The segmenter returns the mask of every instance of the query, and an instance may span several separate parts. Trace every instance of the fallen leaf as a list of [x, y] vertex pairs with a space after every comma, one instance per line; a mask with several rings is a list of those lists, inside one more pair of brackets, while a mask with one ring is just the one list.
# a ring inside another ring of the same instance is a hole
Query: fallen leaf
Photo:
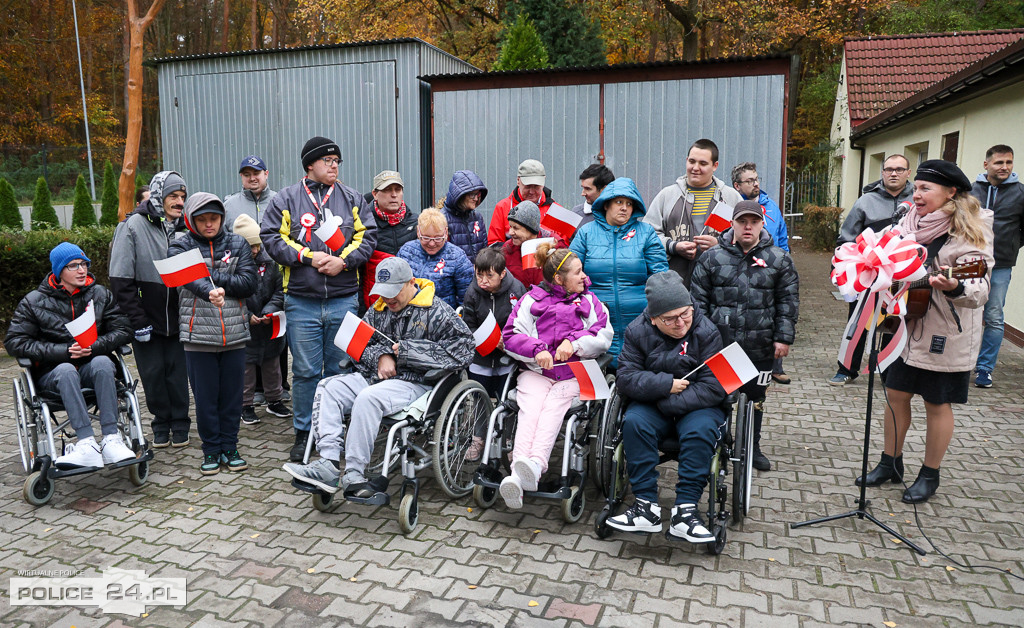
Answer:
[[467, 512], [472, 513], [473, 511], [473, 509], [471, 508], [467, 508]]
[[897, 544], [899, 544], [903, 541], [893, 538], [895, 539], [891, 539], [891, 541]]
[[952, 566], [948, 566], [947, 565], [946, 570], [951, 572], [956, 570], [956, 568]]
[[356, 577], [352, 577], [351, 576], [350, 581], [355, 582], [357, 581], [357, 579]]
[[537, 601], [531, 600], [528, 604], [529, 607], [535, 607], [539, 606], [539, 603]]
[[259, 533], [255, 533], [250, 536], [250, 538], [254, 539], [259, 537], [260, 535]]
[[542, 531], [538, 529], [536, 529], [535, 531], [534, 529], [534, 534], [538, 534]]
[[468, 589], [477, 589], [477, 585], [470, 585], [469, 584]]
[[883, 624], [889, 628], [894, 628], [898, 625], [894, 622], [890, 621], [884, 621]]
[[895, 516], [895, 513], [890, 512], [889, 514], [888, 512], [889, 516]]
[[306, 570], [306, 572], [311, 574], [315, 572], [315, 570], [314, 568], [310, 568]]
[[768, 560], [771, 562], [775, 562], [776, 559], [774, 558], [769, 558]]
[[176, 482], [179, 484], [184, 484], [184, 480], [180, 480]]
[[194, 508], [193, 507], [189, 507], [188, 510], [190, 512], [194, 511]]
[[52, 530], [52, 527], [49, 527], [45, 529], [44, 532], [48, 532]]
[[912, 522], [909, 520], [905, 520], [905, 523], [909, 524]]
[[144, 618], [148, 617], [148, 613], [144, 613], [140, 616]]

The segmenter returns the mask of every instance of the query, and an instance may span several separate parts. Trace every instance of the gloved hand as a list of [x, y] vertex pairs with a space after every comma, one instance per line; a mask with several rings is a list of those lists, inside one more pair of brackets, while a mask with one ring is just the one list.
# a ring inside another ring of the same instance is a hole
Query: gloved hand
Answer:
[[146, 342], [150, 341], [153, 328], [151, 325], [146, 327], [135, 331], [135, 339], [139, 342]]

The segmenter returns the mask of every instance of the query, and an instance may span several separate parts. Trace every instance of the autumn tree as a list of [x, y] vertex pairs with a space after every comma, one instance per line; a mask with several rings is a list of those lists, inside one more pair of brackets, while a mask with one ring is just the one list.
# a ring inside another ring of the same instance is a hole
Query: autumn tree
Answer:
[[516, 18], [509, 26], [503, 37], [498, 58], [492, 70], [497, 71], [539, 69], [548, 67], [548, 54], [546, 49], [531, 21], [526, 15], [521, 13]]
[[95, 213], [91, 198], [83, 175], [79, 174], [76, 183], [75, 194], [73, 204], [72, 223], [72, 227], [82, 227], [95, 226], [97, 222]]
[[36, 190], [32, 205], [31, 216], [31, 223], [32, 229], [39, 229], [60, 228], [59, 221], [54, 207], [52, 203], [51, 194], [46, 181], [44, 177], [39, 177], [37, 181]]
[[22, 230], [23, 224], [18, 204], [16, 200], [13, 186], [5, 178], [0, 178], [0, 229]]
[[571, 3], [567, 0], [512, 0], [506, 7], [506, 15], [510, 21], [520, 14], [525, 14], [532, 22], [535, 29], [548, 53], [549, 60], [552, 67], [563, 67], [601, 65], [606, 64], [605, 48], [600, 25], [585, 14], [580, 4]]

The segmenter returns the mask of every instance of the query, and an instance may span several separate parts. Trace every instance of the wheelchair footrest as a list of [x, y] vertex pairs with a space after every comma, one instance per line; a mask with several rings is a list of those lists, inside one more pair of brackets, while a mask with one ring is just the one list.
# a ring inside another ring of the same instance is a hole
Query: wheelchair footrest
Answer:
[[346, 491], [345, 496], [346, 501], [353, 503], [371, 505], [386, 505], [390, 503], [390, 496], [388, 493], [380, 492], [376, 492], [367, 497], [357, 497], [354, 492]]
[[344, 493], [346, 500], [353, 503], [372, 505], [385, 505], [390, 503], [390, 496], [387, 491], [389, 481], [387, 477], [383, 476], [377, 476], [362, 484], [351, 485]]
[[290, 481], [292, 486], [306, 493], [328, 495], [325, 491], [311, 484], [306, 483], [294, 478]]
[[564, 486], [560, 480], [556, 481], [540, 482], [536, 491], [524, 491], [524, 496], [538, 497], [552, 499], [566, 499], [570, 497], [571, 493], [571, 487]]

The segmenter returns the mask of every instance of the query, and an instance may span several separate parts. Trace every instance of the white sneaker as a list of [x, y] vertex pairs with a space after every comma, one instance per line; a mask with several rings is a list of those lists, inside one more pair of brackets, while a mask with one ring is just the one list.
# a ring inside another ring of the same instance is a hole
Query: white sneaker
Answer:
[[104, 464], [100, 448], [93, 436], [67, 445], [65, 449], [65, 454], [57, 458], [54, 463], [58, 469], [93, 468], [102, 468]]
[[503, 479], [499, 487], [499, 491], [508, 508], [513, 509], [518, 509], [522, 508], [523, 502], [523, 488], [518, 477], [517, 478], [513, 470], [513, 474]]
[[649, 501], [637, 498], [632, 506], [621, 514], [607, 519], [606, 524], [615, 529], [628, 532], [647, 533], [661, 532], [662, 528], [661, 509], [659, 504]]
[[541, 474], [541, 466], [539, 462], [532, 458], [524, 458], [515, 461], [513, 464], [513, 474], [518, 476], [522, 490], [527, 491], [537, 491], [539, 482]]
[[128, 447], [124, 443], [123, 439], [119, 433], [105, 435], [100, 444], [102, 452], [102, 459], [104, 464], [112, 464], [136, 458], [136, 454]]
[[712, 543], [716, 540], [715, 535], [711, 533], [705, 525], [695, 505], [691, 504], [677, 505], [672, 509], [671, 523], [668, 534], [674, 537], [681, 538], [696, 544]]

